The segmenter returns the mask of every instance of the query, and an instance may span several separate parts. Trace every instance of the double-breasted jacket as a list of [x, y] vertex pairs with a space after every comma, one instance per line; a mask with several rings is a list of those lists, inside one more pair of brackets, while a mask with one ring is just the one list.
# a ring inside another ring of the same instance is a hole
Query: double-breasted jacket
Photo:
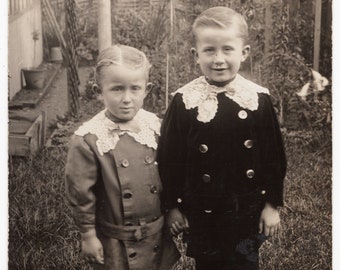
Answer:
[[[274, 207], [283, 205], [283, 181], [286, 169], [286, 160], [279, 126], [275, 112], [271, 102], [268, 90], [238, 75], [231, 83], [223, 87], [219, 87], [208, 84], [205, 78], [201, 77], [193, 81], [176, 91], [162, 124], [158, 156], [160, 174], [164, 189], [162, 196], [164, 208], [169, 209], [177, 207], [187, 215], [192, 234], [196, 231], [199, 237], [205, 233], [204, 230], [215, 230], [217, 235], [215, 240], [222, 236], [221, 230], [226, 230], [230, 238], [231, 234], [237, 235], [235, 229], [239, 231], [238, 237], [243, 237], [258, 230], [258, 218], [265, 202], [270, 202]], [[197, 241], [203, 246], [202, 242]]]
[[[155, 155], [160, 125], [159, 119], [153, 114], [141, 109], [132, 121], [125, 123], [116, 123], [112, 121], [110, 113], [104, 110], [78, 129], [71, 141], [66, 168], [66, 188], [67, 196], [72, 207], [76, 223], [82, 233], [94, 228], [104, 248], [105, 269], [121, 270], [128, 269], [134, 270], [141, 269], [168, 269], [178, 259], [178, 254], [170, 240], [163, 235], [163, 218], [160, 206], [160, 194], [162, 187], [159, 177]], [[167, 254], [164, 254], [163, 249], [167, 249]]]

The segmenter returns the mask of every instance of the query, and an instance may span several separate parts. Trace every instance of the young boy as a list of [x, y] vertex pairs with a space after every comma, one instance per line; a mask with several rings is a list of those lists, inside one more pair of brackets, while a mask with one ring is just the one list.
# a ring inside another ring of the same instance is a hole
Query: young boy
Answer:
[[267, 236], [275, 235], [281, 226], [278, 207], [283, 205], [283, 181], [286, 169], [286, 160], [278, 122], [267, 89], [249, 81], [238, 74], [241, 64], [248, 56], [250, 48], [247, 42], [248, 32], [247, 25], [243, 17], [232, 9], [225, 7], [214, 7], [203, 12], [194, 22], [193, 30], [196, 46], [191, 51], [204, 76], [199, 77], [176, 91], [173, 99], [162, 124], [158, 156], [160, 174], [164, 189], [162, 195], [163, 204], [168, 213], [166, 222], [174, 235], [187, 230], [188, 256], [195, 257], [197, 270], [204, 269], [258, 269], [258, 249]]
[[173, 242], [163, 234], [163, 227], [164, 219], [161, 211], [159, 195], [162, 189], [155, 157], [160, 129], [160, 121], [155, 115], [142, 109], [143, 101], [149, 91], [147, 83], [150, 65], [144, 53], [132, 47], [120, 45], [116, 45], [103, 50], [99, 55], [96, 70], [96, 79], [102, 93], [106, 109], [101, 112], [85, 123], [76, 131], [70, 145], [66, 167], [66, 190], [69, 201], [73, 209], [74, 217], [81, 233], [81, 247], [83, 255], [91, 262], [98, 263], [97, 268], [115, 270], [149, 270], [169, 269], [175, 262], [179, 256]]

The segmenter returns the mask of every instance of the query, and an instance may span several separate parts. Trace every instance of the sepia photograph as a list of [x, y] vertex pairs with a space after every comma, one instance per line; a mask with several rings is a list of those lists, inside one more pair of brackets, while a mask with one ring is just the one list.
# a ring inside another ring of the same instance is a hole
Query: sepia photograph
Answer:
[[5, 64], [1, 70], [7, 91], [1, 99], [7, 104], [1, 105], [4, 136], [2, 155], [4, 178], [4, 216], [1, 225], [4, 230], [2, 260], [9, 270], [92, 270], [335, 270], [335, 229], [334, 214], [336, 197], [334, 186], [335, 179], [334, 112], [333, 74], [335, 9], [332, 0], [8, 0], [2, 40], [8, 50], [0, 49]]

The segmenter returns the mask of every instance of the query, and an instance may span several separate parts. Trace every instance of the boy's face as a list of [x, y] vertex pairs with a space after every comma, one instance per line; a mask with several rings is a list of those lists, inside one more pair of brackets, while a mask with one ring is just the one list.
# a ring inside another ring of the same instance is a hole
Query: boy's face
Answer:
[[132, 120], [143, 104], [143, 100], [149, 92], [146, 88], [147, 82], [144, 68], [142, 68], [135, 70], [129, 68], [122, 65], [123, 66], [110, 65], [103, 69], [102, 72], [100, 84], [104, 101], [106, 107], [117, 120], [126, 121]]
[[249, 54], [250, 46], [243, 44], [243, 40], [239, 36], [237, 27], [222, 28], [208, 27], [201, 27], [196, 30], [196, 49], [192, 47], [192, 52], [203, 73], [210, 81], [217, 82], [225, 82], [234, 78], [239, 70], [241, 63], [246, 59]]

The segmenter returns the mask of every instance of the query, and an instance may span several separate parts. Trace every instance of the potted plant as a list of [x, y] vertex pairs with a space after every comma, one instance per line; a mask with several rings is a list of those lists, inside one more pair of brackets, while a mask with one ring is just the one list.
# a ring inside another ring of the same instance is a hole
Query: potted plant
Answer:
[[[22, 69], [22, 73], [24, 77], [26, 88], [31, 89], [36, 89], [43, 88], [45, 80], [45, 71], [43, 68], [37, 67], [28, 67], [30, 68], [26, 68]], [[36, 61], [36, 43], [39, 39], [39, 35], [40, 35], [39, 31], [36, 30], [32, 32], [33, 41], [34, 41], [33, 63], [37, 62]]]

